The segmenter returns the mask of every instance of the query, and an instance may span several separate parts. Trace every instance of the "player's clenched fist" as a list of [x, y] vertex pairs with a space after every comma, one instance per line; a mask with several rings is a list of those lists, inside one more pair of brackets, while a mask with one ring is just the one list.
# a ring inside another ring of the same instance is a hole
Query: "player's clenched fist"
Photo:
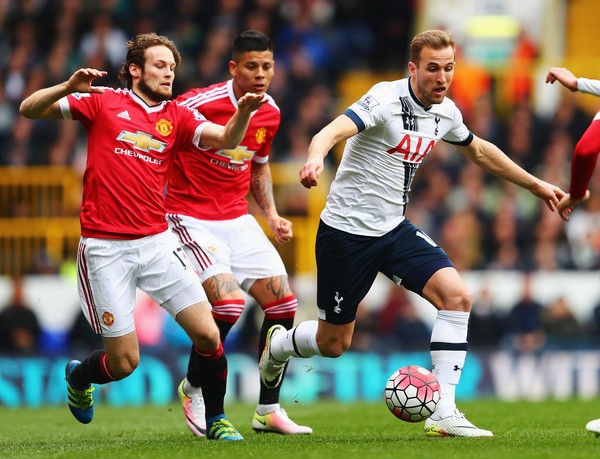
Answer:
[[318, 185], [318, 178], [322, 172], [324, 167], [322, 159], [311, 159], [304, 165], [300, 171], [299, 175], [301, 184], [306, 188], [310, 188]]

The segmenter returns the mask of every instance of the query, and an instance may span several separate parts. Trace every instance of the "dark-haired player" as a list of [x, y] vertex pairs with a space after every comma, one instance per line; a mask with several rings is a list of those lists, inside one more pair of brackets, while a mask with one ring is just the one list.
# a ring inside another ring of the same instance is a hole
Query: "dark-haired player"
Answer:
[[[247, 195], [250, 191], [261, 210], [278, 243], [287, 243], [292, 237], [291, 222], [279, 216], [274, 202], [271, 173], [268, 161], [272, 142], [280, 123], [280, 112], [272, 98], [266, 94], [274, 74], [274, 61], [270, 38], [262, 32], [246, 30], [234, 39], [229, 67], [232, 78], [205, 88], [193, 89], [175, 99], [180, 103], [197, 110], [210, 121], [223, 124], [236, 112], [239, 96], [249, 91], [264, 95], [268, 102], [252, 114], [246, 134], [238, 148], [207, 148], [199, 154], [189, 148], [182, 151], [175, 161], [170, 175], [166, 204], [169, 223], [187, 254], [199, 272], [223, 341], [242, 313], [245, 305], [242, 289], [253, 297], [263, 310], [264, 316], [259, 338], [258, 357], [264, 346], [267, 330], [274, 325], [292, 328], [298, 302], [290, 288], [286, 271], [280, 256], [248, 209]], [[279, 403], [279, 388], [269, 388], [261, 383], [259, 402], [251, 423], [255, 431], [285, 434], [311, 434], [312, 428], [294, 423]], [[195, 435], [203, 435], [204, 403], [209, 395], [202, 392], [199, 386], [188, 379], [182, 380], [179, 390], [187, 425]]]

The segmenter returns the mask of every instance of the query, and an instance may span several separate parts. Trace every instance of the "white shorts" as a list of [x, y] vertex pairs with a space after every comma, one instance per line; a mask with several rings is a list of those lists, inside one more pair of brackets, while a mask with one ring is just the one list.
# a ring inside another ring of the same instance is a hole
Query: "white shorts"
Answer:
[[167, 214], [170, 227], [178, 237], [188, 256], [200, 273], [202, 282], [218, 274], [232, 273], [238, 284], [247, 293], [256, 279], [263, 279], [278, 276], [287, 275], [285, 267], [278, 252], [265, 234], [253, 215], [246, 214], [235, 219], [216, 221], [202, 220], [179, 214]]
[[197, 272], [188, 259], [171, 230], [159, 234], [133, 240], [104, 239], [81, 237], [77, 256], [78, 274], [78, 289], [82, 309], [94, 332], [107, 337], [120, 337], [135, 330], [133, 311], [136, 299], [136, 288], [142, 290], [174, 317], [181, 311], [194, 304], [207, 300]]

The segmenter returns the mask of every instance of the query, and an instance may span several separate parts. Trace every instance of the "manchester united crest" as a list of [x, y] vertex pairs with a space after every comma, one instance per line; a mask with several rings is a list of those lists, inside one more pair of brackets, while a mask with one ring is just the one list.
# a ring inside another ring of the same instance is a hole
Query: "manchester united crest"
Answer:
[[267, 131], [267, 129], [263, 127], [264, 128], [259, 128], [256, 132], [255, 138], [256, 138], [257, 143], [259, 143], [260, 144], [265, 142]]
[[162, 118], [156, 122], [155, 127], [156, 131], [160, 134], [165, 137], [170, 135], [173, 129], [173, 125], [170, 121], [163, 118]]
[[108, 312], [104, 312], [102, 316], [102, 320], [105, 325], [107, 326], [111, 326], [113, 325], [115, 320], [113, 315], [112, 314]]

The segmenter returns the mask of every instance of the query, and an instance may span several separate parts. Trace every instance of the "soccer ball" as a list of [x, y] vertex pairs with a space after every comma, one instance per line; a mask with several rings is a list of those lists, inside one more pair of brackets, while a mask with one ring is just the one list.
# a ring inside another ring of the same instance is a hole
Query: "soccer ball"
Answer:
[[413, 365], [402, 367], [391, 375], [386, 384], [385, 391], [385, 401], [390, 411], [398, 418], [407, 422], [420, 422], [425, 420], [430, 417], [437, 407], [441, 393], [439, 384], [435, 376], [428, 370], [422, 367]]

